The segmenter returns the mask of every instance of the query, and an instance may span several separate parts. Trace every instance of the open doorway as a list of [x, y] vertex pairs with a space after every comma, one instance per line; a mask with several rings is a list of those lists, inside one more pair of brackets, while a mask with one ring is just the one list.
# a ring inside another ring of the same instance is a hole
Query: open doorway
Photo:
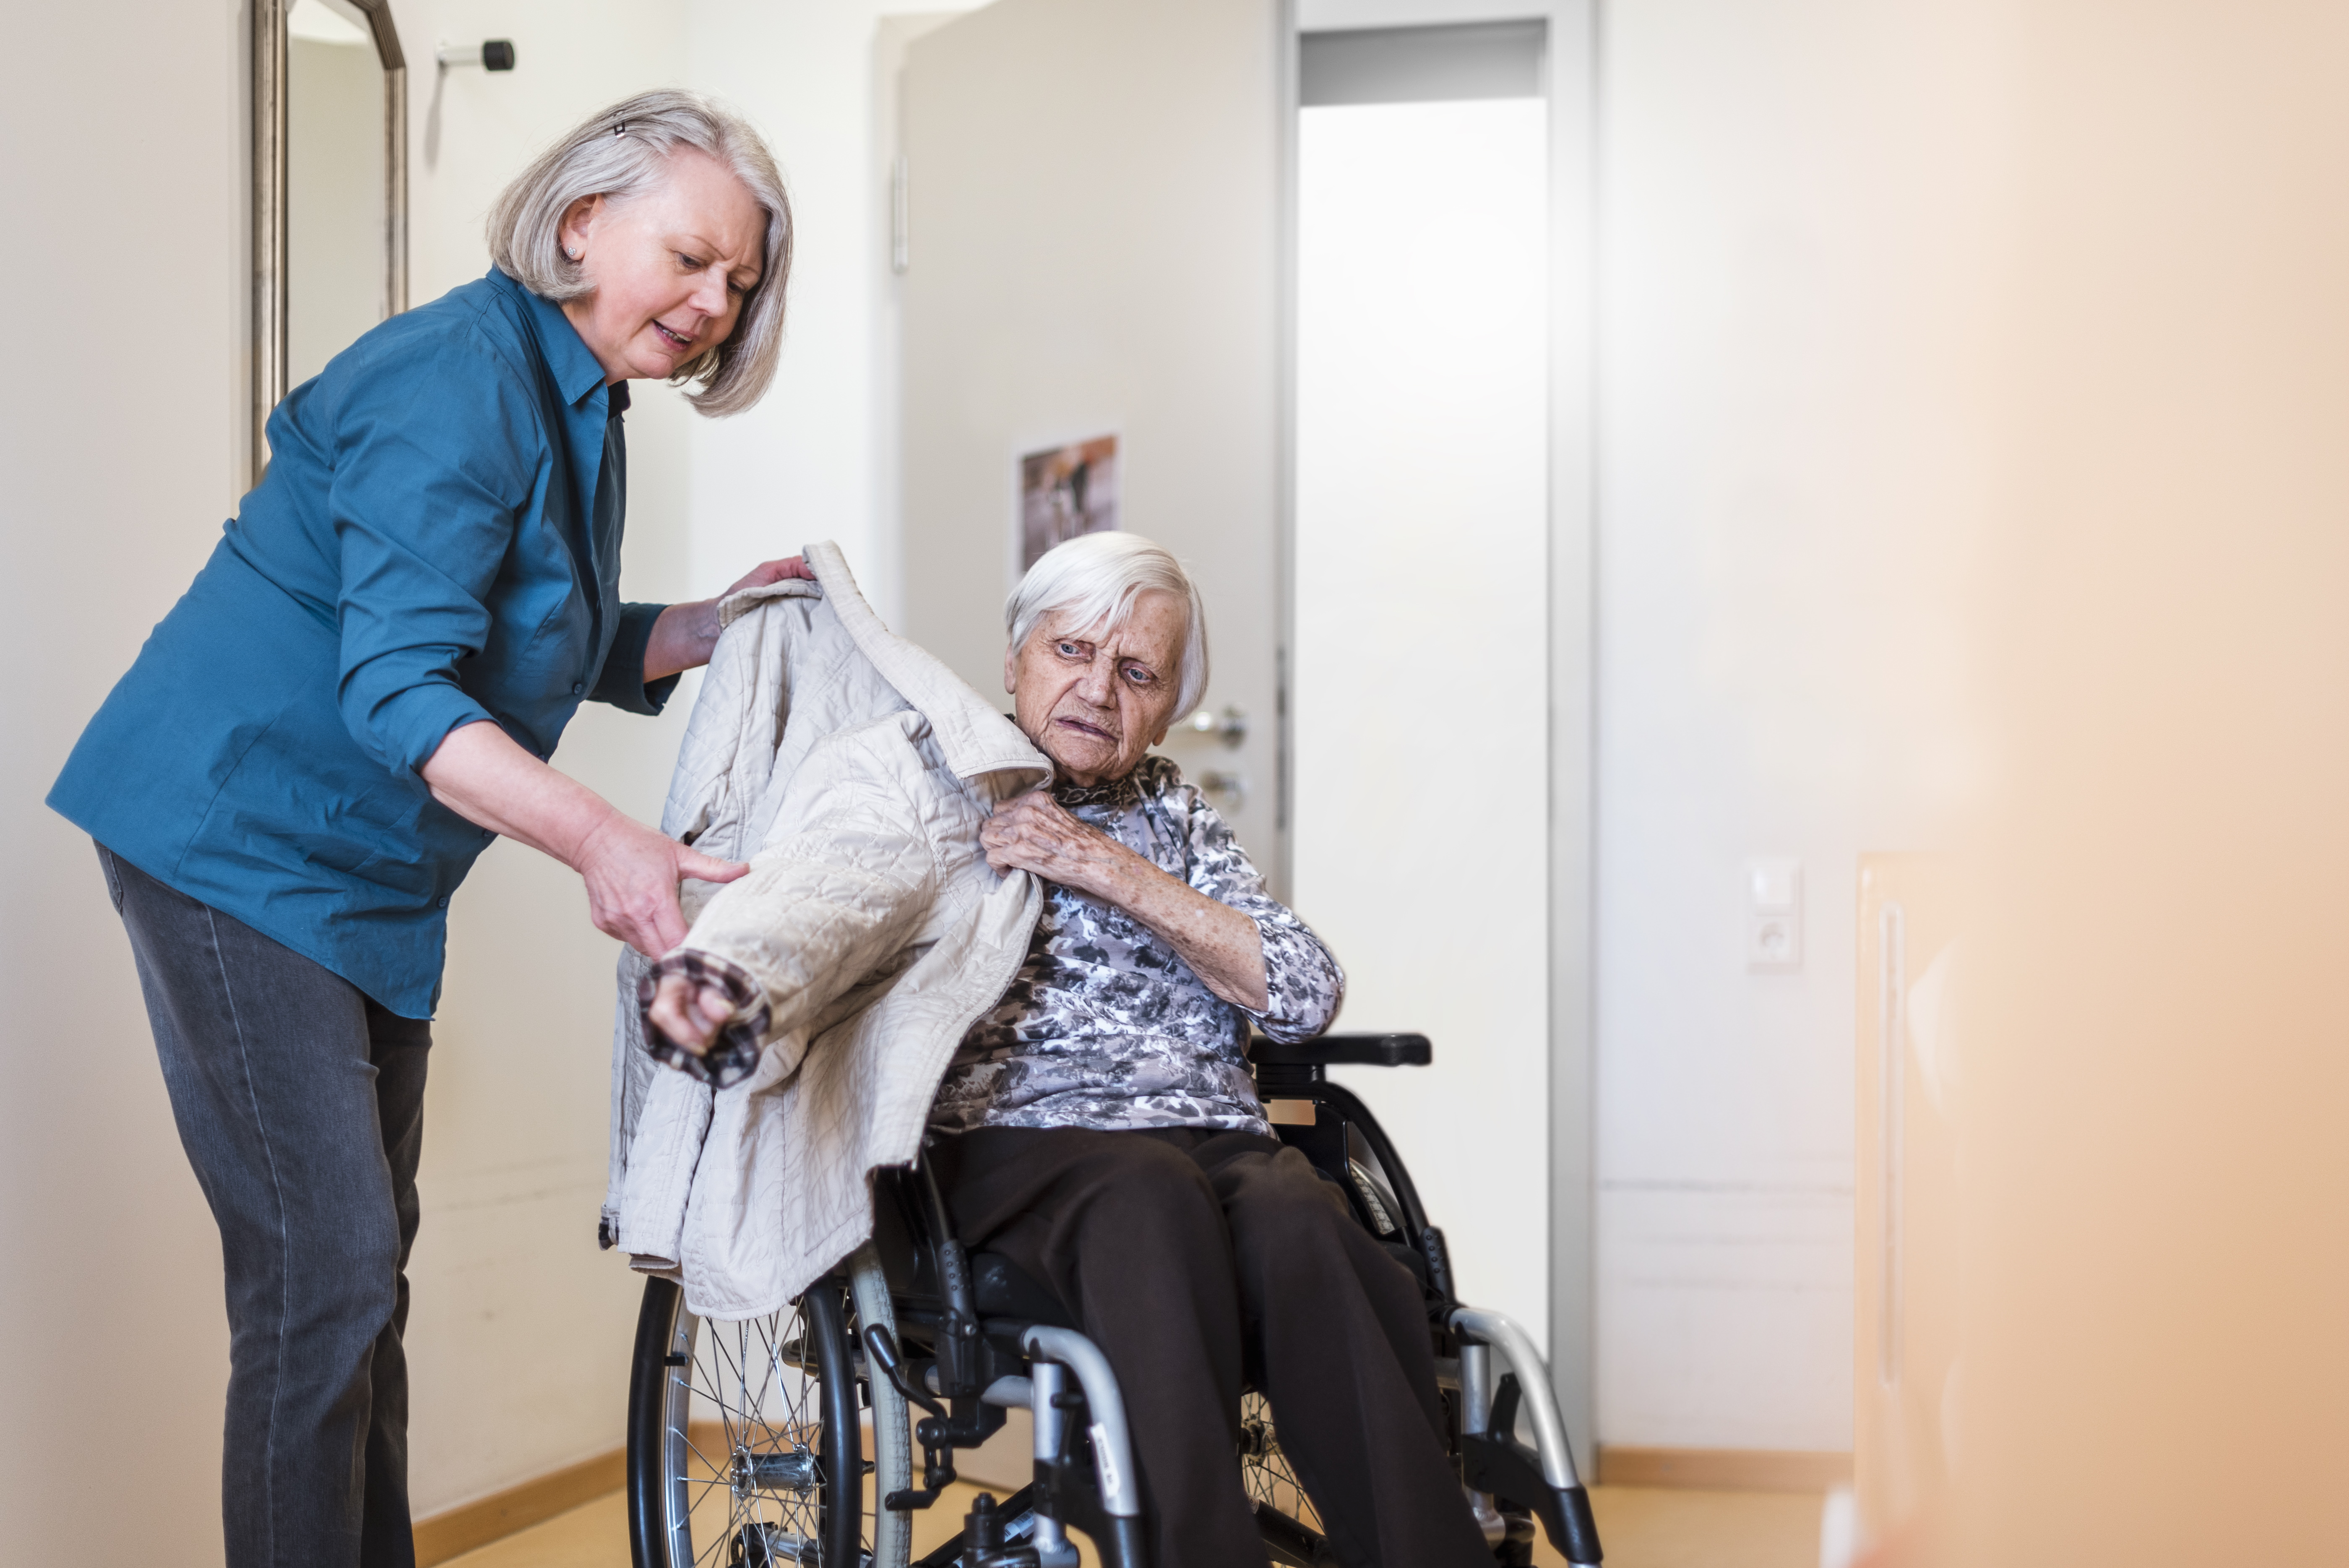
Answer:
[[1437, 1052], [1425, 1074], [1358, 1073], [1349, 1079], [1405, 1147], [1449, 1150], [1420, 1179], [1431, 1212], [1444, 1216], [1464, 1296], [1506, 1311], [1541, 1336], [1550, 1324], [1551, 920], [1549, 656], [1551, 192], [1546, 24], [1539, 21], [1305, 34], [1301, 41], [1297, 207], [1292, 878], [1297, 906], [1339, 953], [1350, 977], [1344, 1028], [1424, 1032]]

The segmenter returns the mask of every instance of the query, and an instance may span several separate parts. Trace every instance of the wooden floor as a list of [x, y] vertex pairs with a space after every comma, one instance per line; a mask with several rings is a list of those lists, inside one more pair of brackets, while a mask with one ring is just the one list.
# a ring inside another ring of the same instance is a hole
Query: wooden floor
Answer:
[[[1609, 1568], [1816, 1568], [1822, 1499], [1816, 1495], [1599, 1487], [1591, 1493]], [[450, 1568], [629, 1568], [625, 1494], [614, 1492], [512, 1537], [452, 1560]], [[916, 1516], [916, 1555], [927, 1552], [957, 1529], [974, 1489], [960, 1486], [926, 1514]], [[1537, 1549], [1537, 1562], [1551, 1568], [1563, 1563], [1543, 1542]]]

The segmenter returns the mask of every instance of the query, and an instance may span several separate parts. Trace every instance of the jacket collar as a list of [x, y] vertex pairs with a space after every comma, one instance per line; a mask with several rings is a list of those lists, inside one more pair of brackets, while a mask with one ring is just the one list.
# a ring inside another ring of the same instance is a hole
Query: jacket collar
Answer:
[[[837, 545], [827, 541], [804, 546], [802, 556], [844, 631], [890, 685], [929, 722], [948, 767], [966, 781], [999, 774], [999, 796], [1016, 793], [1051, 777], [1052, 764], [1009, 721], [931, 653], [889, 630], [864, 598]], [[721, 628], [766, 599], [804, 594], [808, 586], [795, 579], [730, 596], [719, 607]]]
[[575, 410], [589, 394], [605, 384], [605, 374], [560, 306], [535, 294], [494, 265], [486, 280], [515, 301], [519, 308], [526, 312], [557, 392], [566, 404]]

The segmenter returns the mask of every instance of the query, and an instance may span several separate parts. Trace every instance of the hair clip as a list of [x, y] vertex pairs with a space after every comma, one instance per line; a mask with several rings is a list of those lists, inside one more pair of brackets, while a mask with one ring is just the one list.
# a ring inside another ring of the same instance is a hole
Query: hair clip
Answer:
[[624, 119], [616, 122], [612, 131], [616, 137], [626, 134], [629, 126], [629, 122]]

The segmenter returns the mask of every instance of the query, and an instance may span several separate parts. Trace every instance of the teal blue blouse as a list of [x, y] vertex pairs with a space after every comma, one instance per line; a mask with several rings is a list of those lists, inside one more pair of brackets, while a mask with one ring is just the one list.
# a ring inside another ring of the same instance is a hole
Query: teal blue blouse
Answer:
[[135, 867], [321, 963], [398, 1015], [427, 1018], [439, 999], [449, 898], [492, 836], [433, 801], [418, 771], [453, 728], [490, 719], [539, 758], [550, 757], [579, 702], [593, 698], [640, 713], [657, 713], [675, 681], [645, 682], [644, 650], [661, 605], [623, 603], [617, 594], [626, 492], [625, 382], [613, 386], [560, 309], [496, 271], [374, 328], [286, 398], [268, 421], [273, 462], [190, 588], [155, 630], [77, 743], [47, 803]]

